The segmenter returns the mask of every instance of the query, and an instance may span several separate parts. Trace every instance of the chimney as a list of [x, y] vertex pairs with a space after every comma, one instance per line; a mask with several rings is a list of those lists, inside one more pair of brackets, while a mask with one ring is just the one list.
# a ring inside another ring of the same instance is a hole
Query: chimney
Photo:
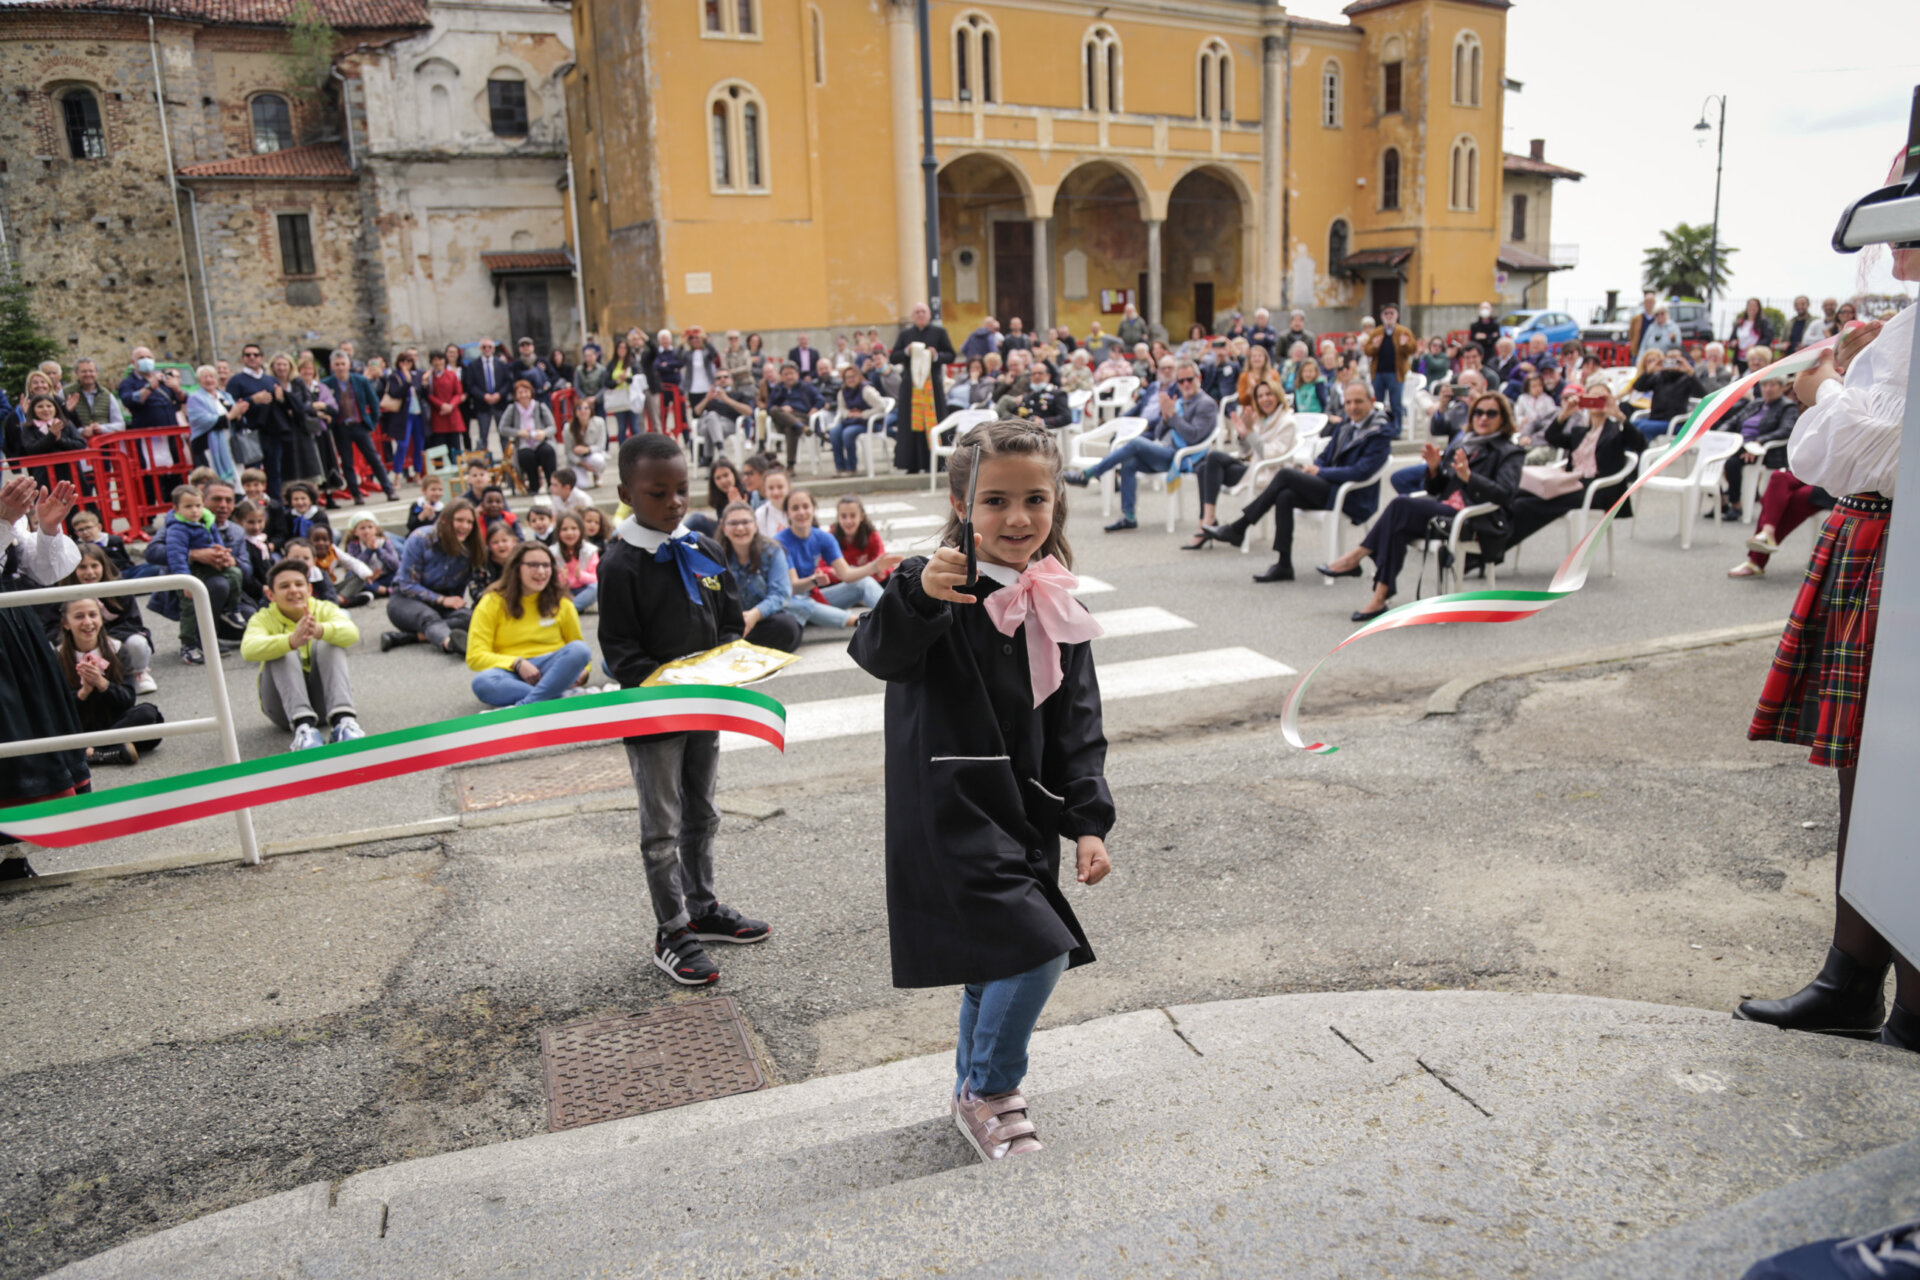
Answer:
[[1544, 161], [1544, 139], [1532, 139], [1529, 144], [1530, 148], [1530, 159], [1537, 161]]

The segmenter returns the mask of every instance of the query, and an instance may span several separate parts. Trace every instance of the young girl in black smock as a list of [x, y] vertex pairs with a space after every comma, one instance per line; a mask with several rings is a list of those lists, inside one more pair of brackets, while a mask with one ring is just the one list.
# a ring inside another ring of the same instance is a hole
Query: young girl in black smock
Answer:
[[[901, 987], [964, 985], [952, 1109], [958, 1126], [987, 1162], [1042, 1149], [1020, 1090], [1032, 1030], [1061, 972], [1095, 958], [1059, 883], [1060, 839], [1075, 840], [1077, 879], [1091, 886], [1110, 871], [1104, 839], [1115, 818], [1104, 770], [1106, 743], [1090, 643], [1100, 628], [1072, 595], [1059, 453], [1051, 432], [1030, 423], [1004, 421], [970, 431], [948, 467], [954, 513], [935, 556], [908, 560], [896, 570], [879, 605], [863, 619], [849, 649], [863, 669], [887, 681], [885, 733], [887, 895], [894, 984]], [[959, 538], [976, 444], [980, 473], [973, 508], [980, 581], [970, 592]]]

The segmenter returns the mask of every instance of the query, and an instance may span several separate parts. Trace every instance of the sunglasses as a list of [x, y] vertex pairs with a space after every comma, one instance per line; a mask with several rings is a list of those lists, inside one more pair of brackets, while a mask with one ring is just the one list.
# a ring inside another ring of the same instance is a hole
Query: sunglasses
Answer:
[[1471, 411], [1471, 416], [1476, 419], [1483, 418], [1500, 418], [1500, 413], [1498, 409], [1479, 409], [1477, 408]]
[[1187, 385], [1197, 383], [1198, 379], [1191, 376], [1176, 378], [1177, 385]]

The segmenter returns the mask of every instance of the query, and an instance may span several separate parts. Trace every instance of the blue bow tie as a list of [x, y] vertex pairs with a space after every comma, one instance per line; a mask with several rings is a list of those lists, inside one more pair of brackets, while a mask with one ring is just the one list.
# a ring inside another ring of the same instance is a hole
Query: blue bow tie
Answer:
[[666, 539], [654, 553], [655, 562], [662, 563], [671, 560], [675, 562], [690, 600], [698, 605], [702, 600], [700, 578], [716, 576], [723, 572], [722, 566], [709, 558], [699, 547], [697, 535], [690, 532], [679, 536]]

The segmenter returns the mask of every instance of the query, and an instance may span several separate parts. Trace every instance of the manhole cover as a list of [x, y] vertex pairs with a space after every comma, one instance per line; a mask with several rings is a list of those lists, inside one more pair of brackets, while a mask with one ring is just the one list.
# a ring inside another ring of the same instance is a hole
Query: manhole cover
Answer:
[[697, 999], [652, 1011], [542, 1029], [541, 1043], [549, 1103], [551, 1132], [760, 1089], [766, 1085], [733, 998], [722, 996]]
[[464, 811], [484, 810], [596, 792], [632, 789], [633, 783], [623, 748], [610, 750], [586, 750], [561, 753], [541, 758], [532, 768], [527, 760], [513, 760], [461, 769], [456, 775], [460, 804]]

